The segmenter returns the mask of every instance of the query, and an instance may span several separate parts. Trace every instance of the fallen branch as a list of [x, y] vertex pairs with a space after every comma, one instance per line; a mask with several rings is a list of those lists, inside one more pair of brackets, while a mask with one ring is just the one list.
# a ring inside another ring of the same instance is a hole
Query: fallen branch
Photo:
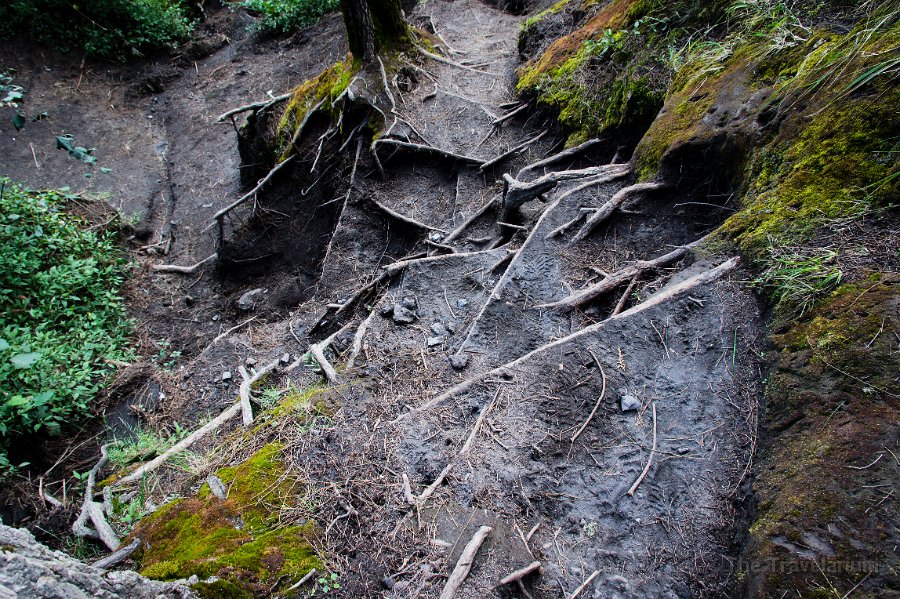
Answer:
[[346, 368], [348, 369], [353, 367], [356, 359], [362, 350], [363, 341], [368, 328], [376, 315], [377, 311], [373, 309], [370, 313], [367, 318], [365, 318], [355, 332], [350, 355], [346, 363]]
[[524, 362], [542, 353], [564, 344], [569, 343], [601, 330], [611, 322], [630, 317], [674, 298], [701, 285], [713, 282], [737, 267], [740, 261], [738, 257], [733, 257], [716, 267], [698, 274], [664, 291], [633, 307], [603, 321], [584, 328], [576, 332], [541, 346], [508, 363], [477, 375], [463, 381], [423, 404], [397, 417], [392, 423], [396, 423], [416, 414], [432, 409], [458, 394], [464, 392], [488, 378], [496, 378], [511, 372]]
[[218, 256], [216, 252], [206, 258], [190, 266], [185, 266], [162, 264], [157, 264], [151, 265], [151, 270], [162, 273], [183, 274], [194, 274], [200, 267], [209, 262], [216, 260]]
[[116, 551], [110, 555], [92, 563], [92, 566], [101, 569], [109, 569], [128, 558], [139, 546], [141, 542], [141, 538], [135, 538], [132, 542]]
[[532, 144], [538, 141], [546, 135], [549, 131], [545, 131], [531, 138], [526, 140], [507, 151], [492, 159], [482, 164], [478, 169], [483, 172], [489, 168], [501, 162], [523, 150]]
[[628, 491], [626, 495], [633, 496], [639, 485], [647, 475], [651, 467], [657, 446], [657, 422], [655, 402], [651, 404], [653, 424], [653, 432], [651, 452], [650, 453], [646, 464], [640, 475]]
[[244, 427], [248, 426], [253, 423], [253, 418], [251, 402], [251, 396], [250, 396], [252, 385], [275, 368], [279, 363], [278, 359], [259, 370], [252, 377], [246, 376], [246, 371], [241, 368], [241, 373], [244, 379], [239, 388], [239, 393]]
[[293, 160], [297, 155], [293, 154], [284, 160], [271, 169], [267, 175], [262, 179], [258, 183], [253, 189], [234, 202], [219, 211], [212, 216], [213, 225], [226, 214], [253, 196], [279, 171]]
[[640, 277], [638, 273], [632, 279], [620, 298], [611, 314], [613, 316], [617, 315], [622, 311], [636, 284]]
[[496, 393], [492, 399], [483, 409], [476, 420], [471, 432], [459, 453], [459, 455], [465, 455], [471, 448], [477, 436], [477, 434], [484, 420], [493, 407], [500, 393], [502, 386], [498, 386]]
[[636, 195], [649, 191], [665, 189], [672, 186], [668, 184], [660, 182], [646, 182], [644, 183], [638, 183], [624, 188], [619, 191], [595, 212], [575, 235], [571, 241], [573, 243], [580, 241], [588, 237], [593, 230], [608, 218], [628, 200]]
[[496, 76], [496, 74], [489, 71], [482, 71], [445, 58], [430, 52], [419, 46], [416, 46], [417, 50], [424, 55], [436, 61], [479, 74]]
[[575, 433], [571, 439], [571, 443], [574, 443], [577, 439], [587, 427], [595, 415], [601, 404], [605, 396], [606, 384], [607, 382], [605, 373], [599, 360], [592, 350], [588, 349], [592, 357], [599, 368], [602, 379], [602, 388], [599, 397], [588, 417]]
[[464, 581], [470, 571], [477, 553], [484, 541], [492, 530], [490, 526], [481, 526], [475, 533], [465, 547], [456, 564], [445, 586], [440, 595], [440, 599], [452, 599]]
[[226, 119], [241, 113], [259, 109], [283, 101], [288, 100], [292, 95], [292, 93], [288, 93], [276, 97], [242, 106], [228, 111], [220, 115], [215, 122], [222, 122]]
[[501, 579], [495, 588], [520, 581], [531, 573], [540, 569], [542, 565], [540, 561], [533, 561], [532, 563], [524, 567], [513, 572]]
[[317, 571], [314, 567], [296, 583], [287, 589], [287, 593], [293, 591], [299, 588], [304, 584], [314, 577]]
[[375, 141], [372, 145], [373, 154], [376, 152], [377, 148], [383, 145], [392, 146], [426, 154], [435, 155], [439, 157], [445, 158], [480, 167], [485, 162], [481, 159], [426, 145], [391, 139], [382, 138]]
[[535, 306], [538, 309], [555, 309], [563, 311], [569, 311], [585, 304], [631, 280], [647, 272], [675, 262], [685, 256], [688, 252], [704, 240], [702, 239], [678, 248], [664, 255], [648, 261], [637, 261], [631, 265], [607, 276], [599, 282], [572, 294], [558, 301]]
[[425, 503], [443, 482], [454, 466], [454, 462], [449, 462], [444, 468], [438, 476], [417, 498], [416, 503], [421, 506]]
[[590, 584], [599, 574], [600, 572], [595, 570], [567, 599], [576, 599]]
[[601, 140], [596, 138], [587, 141], [574, 147], [562, 151], [556, 154], [531, 164], [524, 167], [517, 173], [516, 178], [521, 179], [526, 172], [542, 167], [570, 158], [580, 155], [601, 142]]
[[309, 350], [311, 354], [316, 360], [322, 369], [329, 382], [333, 383], [337, 383], [337, 373], [324, 354], [324, 350], [320, 344], [314, 344], [310, 346]]

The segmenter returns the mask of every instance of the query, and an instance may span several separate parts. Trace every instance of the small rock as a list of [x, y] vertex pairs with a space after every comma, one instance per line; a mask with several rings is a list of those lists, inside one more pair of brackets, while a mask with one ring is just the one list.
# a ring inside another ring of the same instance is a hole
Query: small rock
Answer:
[[290, 362], [290, 353], [286, 353], [281, 356], [279, 363], [283, 366], [288, 365]]
[[431, 332], [436, 336], [446, 336], [447, 332], [447, 329], [442, 323], [438, 322], [432, 324], [430, 328]]
[[224, 484], [220, 478], [213, 474], [210, 474], [207, 478], [207, 483], [209, 486], [212, 494], [219, 499], [225, 500], [227, 495], [227, 490]]
[[213, 315], [211, 320], [214, 322], [217, 322], [220, 318], [221, 317], [217, 314], [215, 315]]
[[232, 378], [232, 373], [229, 371], [224, 371], [222, 375], [221, 380], [226, 382], [231, 380]]
[[429, 239], [434, 242], [439, 242], [444, 239], [444, 235], [441, 233], [436, 231], [432, 231], [429, 235]]
[[452, 334], [456, 332], [456, 325], [453, 321], [448, 321], [445, 326], [447, 331]]
[[634, 411], [638, 410], [641, 406], [641, 401], [635, 396], [630, 394], [626, 394], [622, 396], [620, 402], [622, 412]]
[[416, 310], [418, 306], [417, 301], [414, 297], [406, 296], [401, 301], [401, 305], [405, 308], [412, 310]]
[[620, 575], [613, 575], [606, 578], [606, 583], [610, 586], [617, 588], [623, 591], [627, 589], [629, 583], [627, 579]]
[[256, 358], [251, 357], [247, 357], [245, 360], [245, 365], [249, 367], [250, 367], [254, 366], [257, 362]]
[[192, 575], [186, 580], [186, 584], [187, 586], [191, 586], [199, 583], [199, 577], [196, 575]]
[[410, 324], [416, 321], [417, 317], [412, 310], [400, 304], [396, 304], [393, 309], [393, 319], [395, 323], [402, 324]]
[[681, 447], [676, 450], [679, 455], [685, 455], [689, 453], [691, 448], [687, 447]]
[[441, 344], [445, 341], [445, 337], [441, 336], [433, 336], [427, 338], [427, 347], [433, 347]]
[[258, 288], [248, 291], [241, 295], [237, 302], [238, 309], [245, 311], [250, 311], [254, 309], [257, 303], [265, 292], [265, 290], [261, 288]]
[[456, 301], [456, 305], [458, 308], [462, 308], [467, 306], [469, 302], [465, 299], [457, 299]]
[[383, 317], [389, 317], [393, 314], [394, 310], [394, 305], [390, 304], [383, 304], [379, 310], [379, 314]]
[[449, 360], [452, 368], [456, 370], [462, 370], [468, 365], [469, 361], [469, 356], [466, 354], [459, 354], [450, 356]]

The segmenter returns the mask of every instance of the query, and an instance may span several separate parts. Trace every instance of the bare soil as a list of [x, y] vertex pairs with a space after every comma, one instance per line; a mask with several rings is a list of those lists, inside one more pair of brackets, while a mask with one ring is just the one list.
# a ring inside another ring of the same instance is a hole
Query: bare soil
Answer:
[[[544, 570], [525, 579], [524, 591], [536, 597], [568, 596], [590, 577], [584, 597], [716, 597], [731, 593], [755, 442], [759, 377], [760, 311], [740, 269], [706, 277], [729, 258], [699, 251], [637, 280], [626, 298], [623, 286], [573, 312], [544, 307], [637, 261], [652, 259], [700, 238], [720, 224], [728, 211], [690, 203], [664, 191], [636, 196], [582, 242], [547, 234], [633, 183], [627, 176], [569, 194], [581, 180], [565, 183], [515, 213], [513, 227], [498, 223], [499, 209], [489, 209], [445, 249], [435, 245], [503, 190], [502, 176], [561, 150], [561, 139], [540, 113], [525, 111], [496, 128], [491, 122], [513, 108], [517, 37], [524, 17], [472, 0], [421, 3], [409, 18], [443, 35], [455, 65], [418, 57], [416, 77], [398, 96], [396, 136], [487, 161], [546, 130], [549, 134], [485, 172], [455, 161], [382, 150], [385, 178], [365, 151], [347, 201], [354, 144], [318, 179], [309, 173], [311, 157], [304, 157], [228, 223], [224, 247], [216, 248], [210, 217], [242, 192], [235, 132], [214, 117], [230, 108], [284, 92], [345, 54], [339, 17], [332, 16], [297, 39], [257, 42], [246, 36], [240, 16], [212, 11], [206, 38], [229, 40], [206, 57], [118, 68], [12, 47], [7, 55], [28, 92], [28, 111], [47, 111], [52, 117], [17, 133], [0, 123], [0, 156], [8, 157], [3, 172], [36, 186], [69, 186], [80, 191], [105, 194], [124, 213], [141, 215], [128, 242], [139, 264], [127, 288], [146, 366], [121, 375], [110, 400], [120, 421], [193, 424], [233, 403], [241, 364], [302, 356], [310, 344], [343, 327], [333, 347], [345, 355], [361, 322], [368, 326], [360, 354], [330, 396], [335, 404], [332, 428], [305, 440], [293, 466], [336, 495], [314, 514], [324, 530], [327, 553], [349, 596], [436, 596], [475, 528], [494, 527], [458, 597], [519, 596], [517, 587], [496, 588], [499, 578], [537, 559]], [[113, 171], [84, 179], [85, 168], [52, 148], [53, 135], [63, 131], [97, 150], [99, 164]], [[227, 267], [203, 267], [193, 277], [153, 273], [150, 262], [192, 264], [218, 249], [227, 254]], [[335, 310], [395, 261], [421, 257], [345, 313]], [[613, 156], [601, 151], [554, 164], [547, 172], [606, 164]], [[438, 480], [434, 496], [414, 509], [404, 499], [403, 476], [416, 495]], [[315, 367], [279, 374], [301, 386], [322, 380]], [[235, 300], [253, 288], [265, 289], [252, 311], [239, 311]], [[188, 492], [204, 474], [192, 477], [170, 474]], [[374, 201], [421, 224], [414, 227], [377, 207]], [[404, 301], [415, 322], [396, 322]], [[623, 411], [622, 402], [637, 401], [636, 410]], [[21, 522], [32, 511], [22, 501]]]

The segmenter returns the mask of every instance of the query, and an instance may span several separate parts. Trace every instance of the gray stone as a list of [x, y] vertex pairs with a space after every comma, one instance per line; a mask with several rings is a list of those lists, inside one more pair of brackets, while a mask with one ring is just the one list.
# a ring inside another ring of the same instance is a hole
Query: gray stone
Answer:
[[379, 314], [383, 317], [389, 317], [393, 314], [394, 310], [394, 305], [390, 304], [383, 304], [379, 310]]
[[214, 314], [211, 319], [213, 322], [217, 322], [220, 318], [221, 317], [217, 314]]
[[238, 309], [245, 311], [250, 311], [256, 308], [257, 304], [265, 293], [265, 289], [257, 288], [252, 290], [248, 291], [241, 295], [237, 302]]
[[61, 552], [55, 552], [37, 542], [28, 530], [13, 528], [0, 524], [0, 547], [4, 548], [0, 554], [0, 598], [14, 597], [69, 598], [88, 598], [111, 599], [126, 597], [138, 599], [187, 599], [198, 597], [192, 590], [178, 583], [167, 583], [149, 580], [132, 571], [108, 571], [85, 564], [70, 557]]
[[450, 356], [449, 360], [452, 368], [456, 370], [462, 370], [467, 366], [469, 362], [469, 358], [467, 354], [459, 354]]
[[225, 500], [227, 495], [227, 490], [222, 480], [214, 474], [210, 474], [207, 478], [207, 484], [209, 485], [211, 493], [216, 497], [222, 500]]
[[448, 331], [446, 327], [441, 322], [436, 322], [431, 325], [430, 329], [432, 333], [436, 336], [446, 336]]
[[416, 310], [418, 306], [417, 301], [414, 297], [407, 296], [402, 299], [400, 303], [403, 307], [412, 310]]
[[445, 337], [441, 336], [433, 336], [427, 338], [427, 347], [433, 347], [439, 345], [445, 342]]
[[289, 353], [284, 353], [281, 357], [279, 361], [279, 363], [283, 366], [287, 365], [291, 362]]
[[402, 324], [410, 324], [418, 320], [416, 315], [412, 310], [401, 304], [396, 304], [393, 309], [393, 319], [395, 323]]
[[465, 299], [457, 299], [456, 301], [456, 305], [458, 308], [462, 308], [467, 306], [469, 302]]
[[623, 394], [620, 401], [621, 409], [624, 412], [633, 411], [637, 410], [641, 407], [641, 403], [640, 399], [633, 395], [629, 394]]
[[229, 371], [225, 371], [222, 375], [221, 380], [226, 382], [231, 380], [233, 377], [232, 378], [232, 373]]

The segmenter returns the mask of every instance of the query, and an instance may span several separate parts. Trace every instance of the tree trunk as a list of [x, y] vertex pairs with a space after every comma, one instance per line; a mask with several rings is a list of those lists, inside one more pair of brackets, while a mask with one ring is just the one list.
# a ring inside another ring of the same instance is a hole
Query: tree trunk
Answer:
[[403, 16], [400, 0], [341, 0], [340, 4], [346, 28], [350, 53], [364, 63], [372, 62], [377, 52], [402, 46], [410, 41], [409, 27]]

